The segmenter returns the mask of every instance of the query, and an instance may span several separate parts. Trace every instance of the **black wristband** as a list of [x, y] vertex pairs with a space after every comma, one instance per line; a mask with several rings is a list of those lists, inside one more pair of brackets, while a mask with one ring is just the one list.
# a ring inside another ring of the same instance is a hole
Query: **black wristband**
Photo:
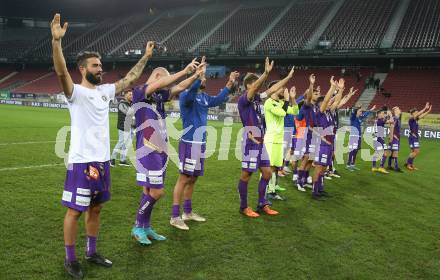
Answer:
[[282, 107], [282, 109], [286, 112], [287, 112], [288, 106], [289, 105], [288, 101], [284, 101], [284, 103]]

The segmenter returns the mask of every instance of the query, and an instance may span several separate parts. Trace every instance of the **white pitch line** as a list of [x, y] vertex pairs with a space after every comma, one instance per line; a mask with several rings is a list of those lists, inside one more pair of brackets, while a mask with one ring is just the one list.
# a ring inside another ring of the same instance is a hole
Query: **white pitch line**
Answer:
[[[28, 166], [16, 167], [4, 168], [0, 168], [0, 172], [5, 171], [13, 171], [25, 169], [34, 169], [48, 167], [52, 167], [64, 165], [64, 163], [59, 163], [55, 164], [50, 164], [38, 165]], [[208, 152], [217, 151], [219, 152], [224, 151], [228, 151], [236, 149], [241, 149], [241, 147], [237, 147], [235, 148], [231, 147], [227, 149], [225, 149], [225, 148], [213, 150], [207, 150], [204, 152]], [[179, 154], [175, 153], [170, 153], [169, 156], [176, 156]]]
[[40, 168], [49, 167], [59, 166], [64, 165], [63, 163], [60, 163], [56, 164], [50, 164], [40, 165], [26, 166], [18, 167], [4, 168], [0, 168], [0, 172], [3, 171], [12, 171], [26, 169]]
[[[0, 146], [16, 145], [20, 145], [37, 144], [54, 143], [64, 143], [68, 141], [31, 141], [29, 142], [20, 142], [4, 143], [0, 143]], [[116, 142], [119, 140], [110, 140], [110, 142]]]

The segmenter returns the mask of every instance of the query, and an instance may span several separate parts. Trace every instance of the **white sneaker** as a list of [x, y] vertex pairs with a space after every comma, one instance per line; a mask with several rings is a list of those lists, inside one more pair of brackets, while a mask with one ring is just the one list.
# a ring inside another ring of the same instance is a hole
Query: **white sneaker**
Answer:
[[311, 184], [305, 184], [304, 187], [306, 187], [310, 189], [314, 188], [313, 187], [313, 185]]
[[332, 176], [331, 178], [330, 175], [326, 174], [325, 176], [324, 174], [324, 178], [328, 180], [332, 180]]
[[297, 185], [298, 192], [299, 191], [304, 192], [307, 190], [299, 185]]
[[170, 225], [171, 225], [179, 229], [184, 230], [189, 230], [189, 228], [185, 223], [183, 219], [179, 217], [172, 217], [170, 220]]
[[307, 182], [308, 184], [312, 184], [313, 181], [311, 176], [310, 176], [307, 178]]
[[284, 172], [286, 173], [290, 173], [293, 171], [288, 167], [286, 165], [283, 169]]
[[296, 180], [297, 182], [298, 176], [297, 174], [293, 174], [292, 180], [295, 182]]
[[191, 220], [199, 222], [205, 222], [206, 220], [205, 218], [193, 212], [192, 212], [188, 214], [187, 213], [183, 213], [182, 217], [183, 221], [187, 221]]

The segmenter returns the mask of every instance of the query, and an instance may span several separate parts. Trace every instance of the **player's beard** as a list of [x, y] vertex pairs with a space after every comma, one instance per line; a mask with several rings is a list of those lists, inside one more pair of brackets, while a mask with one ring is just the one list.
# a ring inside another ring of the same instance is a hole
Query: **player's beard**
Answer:
[[102, 82], [102, 78], [101, 75], [95, 74], [92, 73], [87, 71], [86, 75], [85, 77], [87, 81], [94, 85], [97, 85], [101, 83]]
[[205, 90], [206, 88], [207, 87], [203, 84], [201, 84], [200, 87], [201, 90]]

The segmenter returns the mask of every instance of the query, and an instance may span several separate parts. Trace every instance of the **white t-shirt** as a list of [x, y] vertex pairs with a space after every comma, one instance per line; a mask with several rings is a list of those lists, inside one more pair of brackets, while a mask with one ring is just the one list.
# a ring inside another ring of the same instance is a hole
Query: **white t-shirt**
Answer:
[[110, 160], [110, 147], [109, 124], [109, 104], [115, 97], [115, 84], [105, 84], [97, 86], [96, 89], [90, 89], [75, 83], [71, 98], [67, 100], [69, 110], [71, 119], [71, 137], [68, 162], [73, 163], [102, 162]]

